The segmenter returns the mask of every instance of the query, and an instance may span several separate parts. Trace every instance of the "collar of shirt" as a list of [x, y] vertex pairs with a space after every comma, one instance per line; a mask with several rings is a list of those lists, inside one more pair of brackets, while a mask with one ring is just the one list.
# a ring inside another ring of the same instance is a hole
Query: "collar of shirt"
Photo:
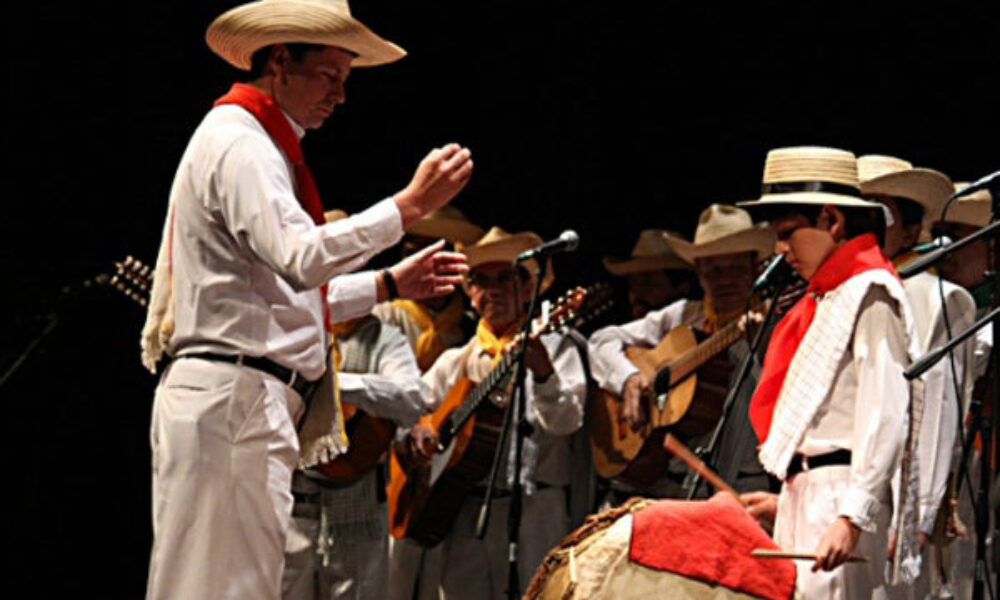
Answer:
[[305, 134], [306, 130], [296, 122], [296, 121], [288, 112], [281, 108], [283, 114], [286, 118], [290, 124], [297, 138], [301, 141]]

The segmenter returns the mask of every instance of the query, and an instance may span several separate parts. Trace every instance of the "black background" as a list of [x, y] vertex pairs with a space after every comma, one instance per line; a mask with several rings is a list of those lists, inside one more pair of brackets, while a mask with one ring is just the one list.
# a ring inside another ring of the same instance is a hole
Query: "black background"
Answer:
[[[417, 162], [433, 146], [454, 140], [473, 148], [476, 173], [455, 204], [481, 225], [536, 231], [547, 239], [572, 226], [583, 239], [577, 255], [557, 259], [557, 287], [607, 278], [598, 261], [602, 255], [628, 253], [640, 228], [669, 227], [691, 235], [697, 214], [711, 202], [731, 203], [756, 196], [766, 150], [783, 145], [818, 144], [899, 156], [967, 181], [997, 169], [1000, 44], [995, 16], [977, 5], [831, 8], [810, 2], [786, 6], [753, 3], [735, 11], [715, 3], [505, 1], [390, 2], [354, 1], [353, 13], [373, 29], [411, 53], [391, 66], [353, 71], [347, 100], [322, 130], [309, 133], [303, 146], [328, 208], [361, 209], [405, 186]], [[235, 2], [22, 2], [6, 8], [6, 214], [2, 221], [3, 328], [2, 365], [9, 365], [53, 314], [61, 317], [52, 334], [0, 391], [6, 413], [4, 465], [15, 506], [4, 512], [4, 536], [15, 555], [12, 573], [37, 597], [79, 590], [110, 598], [137, 598], [143, 593], [150, 540], [148, 425], [154, 381], [137, 362], [142, 309], [107, 289], [72, 291], [125, 254], [154, 260], [173, 171], [193, 129], [238, 74], [209, 51], [202, 40], [208, 22]]]

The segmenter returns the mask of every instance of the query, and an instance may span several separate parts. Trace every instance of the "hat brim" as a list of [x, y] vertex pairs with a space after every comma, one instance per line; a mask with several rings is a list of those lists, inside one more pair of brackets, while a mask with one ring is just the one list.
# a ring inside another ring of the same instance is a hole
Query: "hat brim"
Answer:
[[483, 236], [485, 232], [473, 223], [455, 219], [440, 218], [436, 219], [424, 219], [416, 221], [405, 233], [439, 239], [445, 239], [455, 244], [460, 243], [468, 245], [474, 243]]
[[924, 208], [925, 222], [937, 218], [944, 203], [952, 193], [954, 188], [953, 184], [947, 176], [935, 170], [922, 168], [917, 168], [889, 174], [861, 183], [861, 192], [866, 195], [880, 195], [904, 198], [918, 203]]
[[262, 1], [237, 6], [215, 19], [206, 31], [206, 42], [213, 51], [236, 68], [246, 70], [251, 69], [251, 56], [259, 49], [273, 44], [301, 42], [340, 47], [355, 55], [351, 63], [353, 67], [376, 66], [396, 61], [407, 54], [404, 49], [380, 37], [349, 15], [330, 5], [298, 0]]
[[785, 204], [792, 205], [796, 204], [850, 206], [869, 208], [881, 207], [879, 203], [869, 201], [859, 197], [845, 195], [826, 192], [810, 192], [797, 192], [763, 195], [757, 200], [737, 202], [737, 206], [749, 209], [767, 205], [780, 205]]
[[669, 234], [664, 235], [667, 242], [677, 255], [689, 263], [693, 265], [696, 259], [705, 257], [746, 252], [755, 252], [758, 262], [771, 255], [774, 251], [775, 237], [769, 226], [760, 224], [744, 230], [735, 232], [706, 243], [696, 244]]
[[[490, 263], [512, 263], [520, 253], [535, 247], [541, 243], [540, 239], [535, 236], [516, 234], [504, 239], [479, 246], [471, 246], [460, 248], [461, 252], [466, 255], [470, 271], [478, 266]], [[543, 293], [554, 283], [554, 274], [550, 257], [548, 261], [546, 277], [542, 281], [541, 289]], [[522, 263], [533, 279], [537, 275], [538, 269], [538, 263], [533, 258]], [[463, 285], [467, 290], [467, 277]]]
[[659, 255], [624, 259], [609, 257], [603, 258], [603, 265], [609, 273], [615, 276], [626, 276], [634, 273], [664, 270], [691, 270], [691, 265], [676, 255]]

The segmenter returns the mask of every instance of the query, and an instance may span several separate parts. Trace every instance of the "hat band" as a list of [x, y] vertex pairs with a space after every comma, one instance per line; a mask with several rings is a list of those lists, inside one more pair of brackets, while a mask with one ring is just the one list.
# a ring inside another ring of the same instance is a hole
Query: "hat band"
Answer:
[[862, 198], [860, 190], [853, 186], [828, 182], [816, 181], [805, 181], [803, 182], [786, 182], [766, 183], [762, 184], [762, 195], [787, 194], [805, 192], [820, 192]]

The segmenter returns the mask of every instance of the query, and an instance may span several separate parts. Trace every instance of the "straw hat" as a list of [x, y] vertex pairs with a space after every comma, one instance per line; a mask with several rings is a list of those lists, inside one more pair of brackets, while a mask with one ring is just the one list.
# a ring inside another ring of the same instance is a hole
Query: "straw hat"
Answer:
[[349, 217], [348, 213], [340, 209], [334, 209], [325, 212], [324, 215], [326, 223], [330, 223], [344, 219]]
[[713, 204], [701, 212], [693, 243], [665, 232], [663, 236], [672, 249], [684, 260], [691, 264], [698, 258], [717, 255], [744, 252], [756, 252], [758, 261], [772, 255], [775, 243], [774, 234], [767, 224], [754, 225], [748, 211], [729, 205]]
[[473, 244], [484, 235], [484, 230], [467, 219], [465, 215], [458, 209], [449, 204], [428, 214], [409, 227], [405, 233], [437, 239], [445, 239], [455, 244], [461, 243], [467, 245]]
[[248, 71], [251, 67], [251, 56], [256, 50], [272, 44], [299, 42], [340, 47], [356, 55], [352, 62], [353, 67], [373, 66], [394, 62], [407, 54], [402, 48], [381, 38], [352, 17], [346, 0], [260, 0], [233, 8], [215, 19], [206, 31], [206, 42], [215, 53], [237, 68]]
[[[965, 197], [956, 200], [951, 204], [945, 217], [945, 222], [959, 223], [976, 227], [984, 227], [990, 223], [992, 210], [992, 198], [990, 192], [984, 189]], [[969, 183], [965, 182], [955, 183], [956, 192], [968, 187]], [[940, 210], [933, 215], [933, 220], [937, 221], [940, 217]]]
[[907, 161], [894, 157], [878, 155], [868, 155], [857, 158], [857, 165], [862, 195], [880, 195], [903, 198], [920, 204], [924, 209], [924, 222], [928, 223], [938, 216], [941, 208], [953, 191], [954, 187], [950, 179], [944, 174], [936, 170], [924, 168], [915, 168]]
[[762, 185], [762, 195], [758, 200], [737, 203], [739, 206], [754, 207], [779, 204], [798, 204], [850, 206], [873, 208], [882, 207], [878, 204], [862, 199], [858, 179], [857, 162], [853, 153], [832, 148], [808, 146], [773, 149], [768, 153], [765, 164]]
[[[511, 234], [498, 227], [494, 226], [480, 239], [472, 245], [456, 244], [458, 251], [466, 255], [470, 271], [480, 265], [491, 263], [512, 263], [520, 253], [542, 244], [543, 240], [536, 234], [530, 231]], [[546, 276], [541, 285], [542, 292], [549, 288], [554, 280], [554, 276], [550, 258]], [[537, 262], [533, 259], [523, 263], [533, 278], [538, 270]]]
[[603, 259], [604, 266], [612, 275], [623, 276], [640, 272], [656, 271], [666, 269], [690, 270], [690, 265], [678, 256], [666, 241], [664, 235], [668, 234], [679, 238], [681, 236], [675, 232], [655, 229], [649, 229], [641, 232], [637, 241], [628, 259], [609, 257]]

